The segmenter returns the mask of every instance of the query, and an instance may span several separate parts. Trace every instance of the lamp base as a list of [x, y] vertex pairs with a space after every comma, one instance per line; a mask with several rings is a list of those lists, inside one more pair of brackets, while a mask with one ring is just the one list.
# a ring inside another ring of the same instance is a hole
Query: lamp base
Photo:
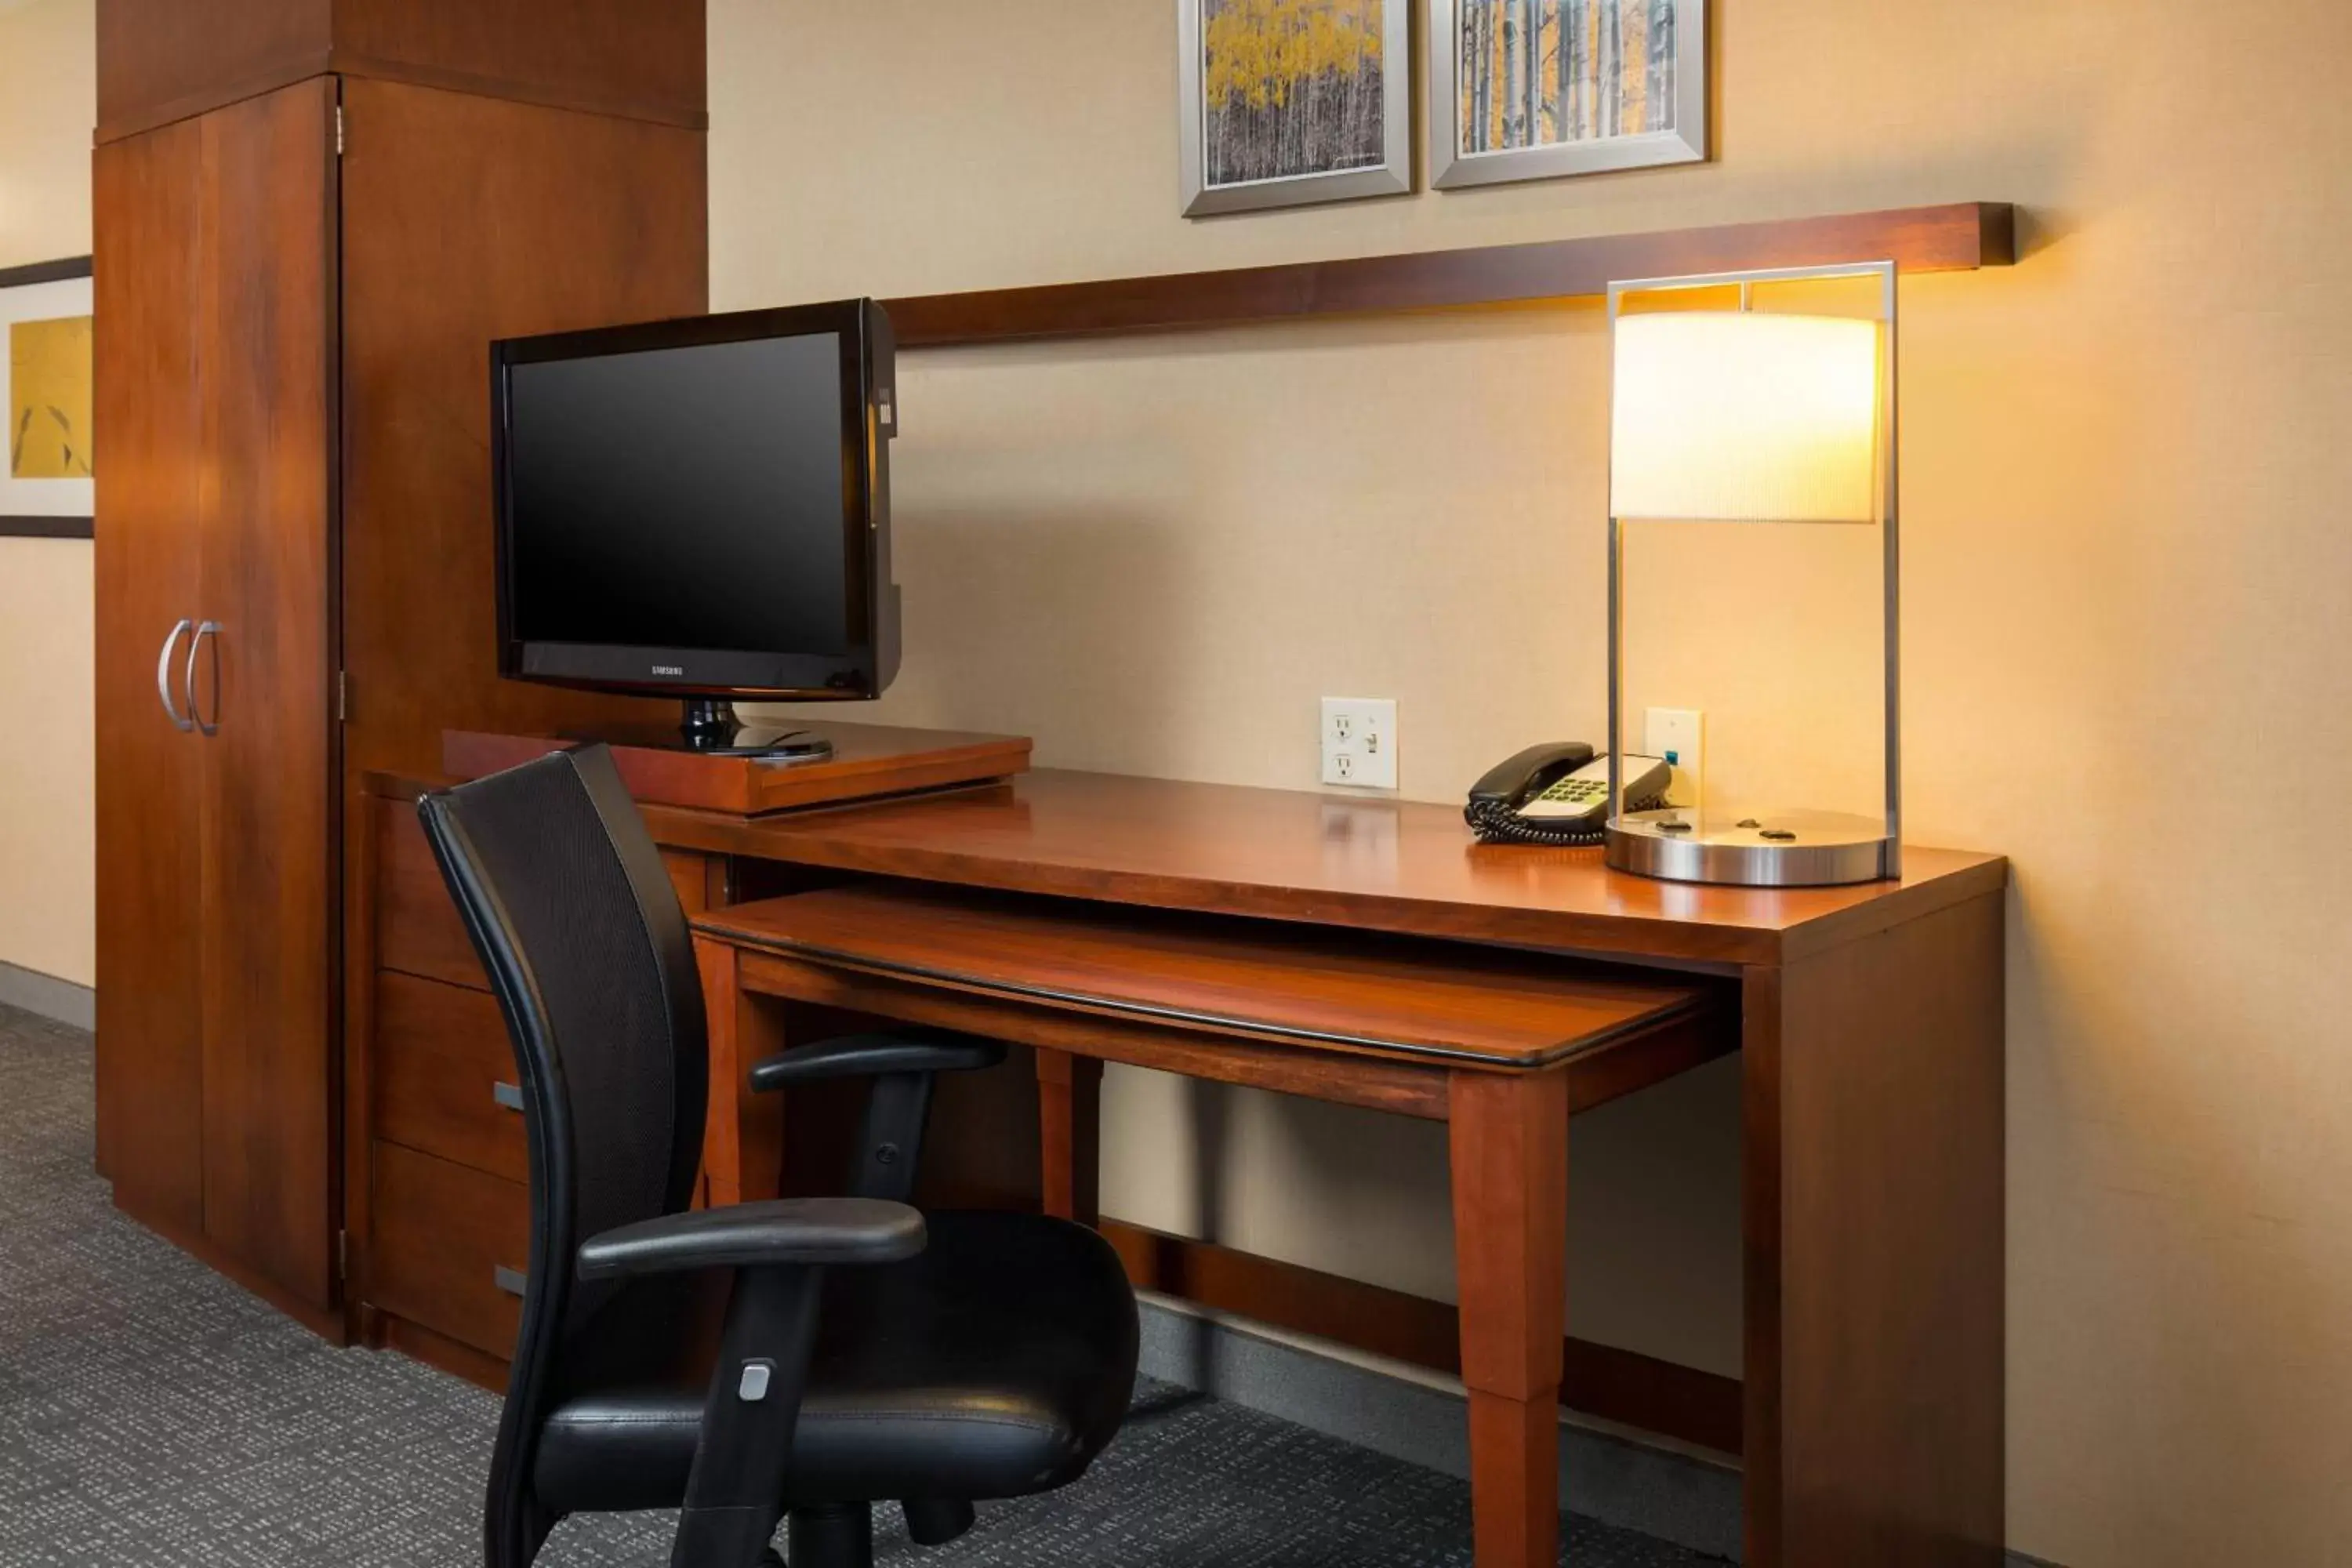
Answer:
[[1816, 811], [1696, 811], [1673, 807], [1619, 816], [1607, 826], [1606, 861], [1611, 868], [1669, 880], [1757, 887], [1812, 887], [1853, 884], [1897, 875], [1897, 845], [1887, 834], [1885, 818]]

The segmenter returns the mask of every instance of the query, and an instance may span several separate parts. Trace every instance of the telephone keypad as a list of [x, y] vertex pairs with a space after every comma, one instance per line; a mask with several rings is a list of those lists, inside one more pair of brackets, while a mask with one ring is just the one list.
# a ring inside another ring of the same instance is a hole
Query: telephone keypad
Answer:
[[1606, 781], [1581, 779], [1570, 776], [1554, 784], [1537, 798], [1544, 802], [1582, 806], [1602, 799], [1607, 792]]

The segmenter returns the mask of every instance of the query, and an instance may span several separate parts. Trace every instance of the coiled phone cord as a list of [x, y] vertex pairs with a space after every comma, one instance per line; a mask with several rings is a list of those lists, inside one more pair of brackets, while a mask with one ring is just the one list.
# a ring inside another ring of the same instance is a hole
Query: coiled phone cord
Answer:
[[[1498, 802], [1470, 802], [1465, 808], [1465, 820], [1481, 842], [1522, 844], [1547, 847], [1586, 847], [1601, 846], [1605, 840], [1605, 826], [1566, 828], [1542, 826], [1538, 820], [1528, 818]], [[1667, 803], [1661, 797], [1652, 796], [1630, 805], [1629, 812], [1663, 808]]]

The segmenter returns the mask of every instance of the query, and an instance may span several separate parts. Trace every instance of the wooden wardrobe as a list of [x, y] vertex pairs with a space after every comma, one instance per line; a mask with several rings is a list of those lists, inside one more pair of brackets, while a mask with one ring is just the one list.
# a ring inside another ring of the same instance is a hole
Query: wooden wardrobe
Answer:
[[487, 348], [497, 337], [701, 312], [707, 304], [704, 22], [695, 0], [99, 0], [99, 142], [94, 155], [97, 422], [107, 434], [97, 501], [98, 1160], [121, 1209], [328, 1334], [341, 1336], [340, 1044], [345, 955], [347, 833], [366, 770], [436, 771], [443, 727], [514, 730], [646, 714], [646, 705], [499, 681], [494, 663]]

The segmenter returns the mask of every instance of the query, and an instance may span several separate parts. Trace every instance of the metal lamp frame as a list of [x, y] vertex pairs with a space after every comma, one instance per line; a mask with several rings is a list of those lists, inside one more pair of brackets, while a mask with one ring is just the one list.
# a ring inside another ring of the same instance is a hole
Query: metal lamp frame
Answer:
[[[1884, 565], [1885, 839], [1878, 848], [1874, 878], [1894, 879], [1901, 875], [1900, 531], [1898, 510], [1897, 332], [1896, 267], [1892, 259], [1612, 281], [1607, 285], [1607, 309], [1612, 348], [1624, 299], [1628, 295], [1738, 286], [1740, 310], [1751, 310], [1753, 288], [1758, 284], [1843, 279], [1874, 279], [1880, 289], [1880, 468]], [[1624, 526], [1612, 505], [1608, 545], [1609, 792], [1612, 850], [1624, 814], [1622, 763]], [[1761, 886], [1865, 879], [1869, 877], [1756, 877]], [[1773, 846], [1749, 851], [1766, 860], [1773, 858]], [[1649, 873], [1686, 880], [1674, 872]]]

